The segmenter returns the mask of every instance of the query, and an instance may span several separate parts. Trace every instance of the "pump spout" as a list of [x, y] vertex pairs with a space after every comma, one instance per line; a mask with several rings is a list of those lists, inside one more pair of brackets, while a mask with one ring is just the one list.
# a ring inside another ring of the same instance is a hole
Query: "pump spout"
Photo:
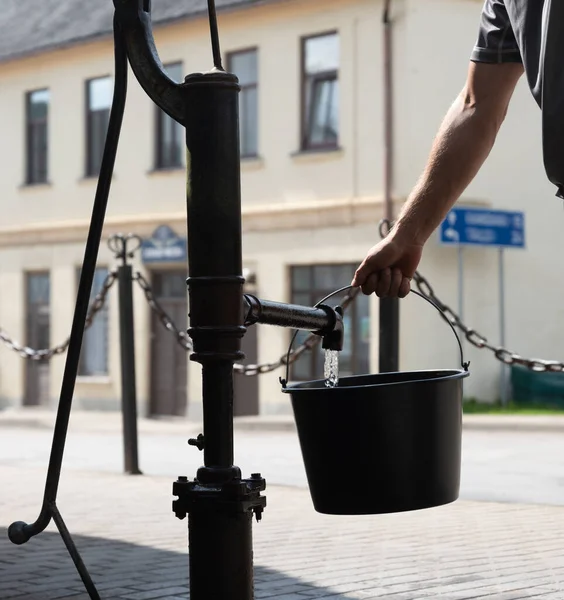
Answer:
[[322, 348], [327, 350], [342, 351], [344, 343], [344, 331], [343, 312], [342, 307], [338, 306], [334, 309], [336, 318], [333, 330], [323, 336]]
[[323, 348], [332, 350], [341, 351], [343, 347], [344, 337], [344, 327], [341, 307], [333, 308], [324, 304], [312, 307], [261, 300], [249, 294], [245, 294], [244, 299], [245, 327], [257, 323], [275, 325], [290, 328], [311, 331], [323, 338]]

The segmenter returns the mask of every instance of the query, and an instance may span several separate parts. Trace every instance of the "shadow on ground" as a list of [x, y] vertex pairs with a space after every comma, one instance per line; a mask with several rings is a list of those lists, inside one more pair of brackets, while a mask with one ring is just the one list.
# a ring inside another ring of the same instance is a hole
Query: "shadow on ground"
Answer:
[[[76, 534], [73, 538], [94, 581], [102, 600], [178, 600], [189, 597], [188, 568], [187, 554], [141, 546], [125, 542]], [[44, 532], [21, 546], [15, 546], [9, 541], [6, 528], [0, 528], [0, 600], [54, 600], [58, 598], [71, 600], [85, 600], [90, 599], [59, 534], [55, 531]], [[332, 600], [350, 600], [351, 596], [341, 595], [327, 588], [321, 588], [271, 569], [255, 566], [255, 598], [294, 598], [293, 594], [303, 592], [305, 598], [315, 599], [328, 597]], [[210, 581], [217, 575], [213, 568], [210, 572]], [[395, 595], [393, 600], [402, 600]]]

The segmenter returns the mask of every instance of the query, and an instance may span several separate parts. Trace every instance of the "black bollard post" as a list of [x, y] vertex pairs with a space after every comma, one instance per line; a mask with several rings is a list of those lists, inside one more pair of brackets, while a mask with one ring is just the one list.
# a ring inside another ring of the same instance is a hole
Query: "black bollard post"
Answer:
[[[393, 171], [394, 147], [393, 126], [394, 120], [393, 87], [392, 44], [392, 33], [393, 23], [391, 19], [391, 8], [392, 0], [385, 0], [382, 19], [383, 31], [384, 82], [382, 87], [384, 94], [384, 148], [385, 152], [384, 179], [385, 220], [388, 228], [393, 221]], [[381, 298], [379, 304], [379, 372], [399, 372], [399, 329], [400, 307], [398, 298]]]
[[399, 301], [397, 298], [380, 298], [379, 303], [379, 373], [392, 372], [397, 372], [399, 368]]
[[127, 243], [132, 239], [140, 240], [131, 234], [127, 236], [117, 235], [110, 237], [109, 246], [116, 254], [117, 258], [122, 260], [122, 264], [118, 267], [119, 305], [119, 321], [120, 343], [122, 407], [124, 456], [124, 469], [127, 474], [138, 475], [142, 474], [139, 468], [138, 457], [137, 412], [134, 331], [133, 296], [132, 292], [133, 278], [132, 266], [127, 263], [127, 259], [133, 256], [133, 252], [127, 249]]

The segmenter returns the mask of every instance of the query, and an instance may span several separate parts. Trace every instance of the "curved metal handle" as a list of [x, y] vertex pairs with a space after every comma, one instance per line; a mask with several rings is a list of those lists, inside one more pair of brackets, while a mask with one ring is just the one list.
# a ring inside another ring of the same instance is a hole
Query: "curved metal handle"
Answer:
[[117, 18], [124, 37], [128, 58], [133, 72], [147, 95], [166, 113], [176, 121], [185, 126], [185, 105], [181, 91], [182, 86], [169, 78], [159, 57], [156, 48], [153, 35], [151, 21], [151, 0], [114, 0], [114, 4]]
[[465, 362], [464, 360], [462, 344], [459, 335], [458, 335], [454, 326], [437, 304], [429, 298], [423, 294], [415, 290], [411, 290], [410, 292], [422, 298], [434, 307], [436, 308], [440, 315], [445, 321], [449, 326], [454, 334], [458, 344], [460, 352], [461, 361], [461, 365], [464, 370], [467, 371], [469, 370], [470, 362]]
[[[461, 365], [464, 370], [468, 372], [470, 364], [470, 362], [465, 362], [464, 360], [462, 344], [460, 338], [453, 325], [440, 308], [429, 298], [417, 291], [412, 289], [410, 292], [422, 298], [437, 309], [441, 316], [449, 326], [453, 332], [457, 341], [459, 347], [461, 360]], [[283, 388], [285, 388], [289, 380], [289, 370], [291, 351], [298, 332], [297, 329], [291, 339], [286, 358], [286, 379], [278, 378]], [[355, 286], [348, 285], [350, 286], [345, 286], [329, 294], [321, 300], [315, 305], [316, 307], [327, 300], [331, 297], [349, 289], [351, 289]]]

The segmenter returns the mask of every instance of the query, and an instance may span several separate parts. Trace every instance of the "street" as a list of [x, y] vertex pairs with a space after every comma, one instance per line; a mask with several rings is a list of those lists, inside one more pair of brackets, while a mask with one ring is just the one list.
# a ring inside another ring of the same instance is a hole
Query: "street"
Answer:
[[[310, 499], [296, 432], [277, 430], [236, 430], [235, 460], [246, 476], [259, 471], [267, 478], [267, 511], [264, 521], [254, 527], [256, 599], [297, 600], [427, 600], [431, 598], [445, 600], [563, 600], [564, 556], [560, 543], [564, 536], [564, 434], [555, 431], [464, 430], [461, 501], [430, 510], [361, 517], [334, 517], [315, 513]], [[172, 480], [182, 474], [194, 476], [203, 456], [186, 442], [194, 436], [195, 424], [142, 422], [139, 436], [141, 477], [122, 475], [123, 451], [118, 419], [102, 417], [101, 426], [84, 419], [69, 433], [58, 502], [104, 600], [186, 600], [189, 596], [185, 524], [172, 517]], [[49, 426], [0, 426], [0, 598], [19, 600], [87, 600], [83, 586], [53, 525], [24, 546], [13, 546], [7, 539], [7, 526], [15, 520], [35, 518], [40, 507], [52, 434]]]
[[[464, 431], [461, 499], [469, 500], [564, 505], [564, 435], [555, 432], [507, 431], [471, 431]], [[235, 437], [235, 462], [247, 477], [254, 472], [261, 472], [270, 485], [308, 487], [296, 433], [289, 431], [239, 431]], [[139, 458], [141, 470], [147, 475], [175, 478], [179, 475], [194, 476], [202, 461], [201, 453], [186, 443], [190, 434], [180, 435], [177, 428], [174, 433], [144, 433], [139, 435]], [[115, 473], [123, 472], [123, 453], [121, 437], [118, 432], [72, 432], [72, 426], [68, 438], [63, 470]], [[0, 466], [46, 469], [52, 433], [45, 429], [3, 428], [0, 432]]]

